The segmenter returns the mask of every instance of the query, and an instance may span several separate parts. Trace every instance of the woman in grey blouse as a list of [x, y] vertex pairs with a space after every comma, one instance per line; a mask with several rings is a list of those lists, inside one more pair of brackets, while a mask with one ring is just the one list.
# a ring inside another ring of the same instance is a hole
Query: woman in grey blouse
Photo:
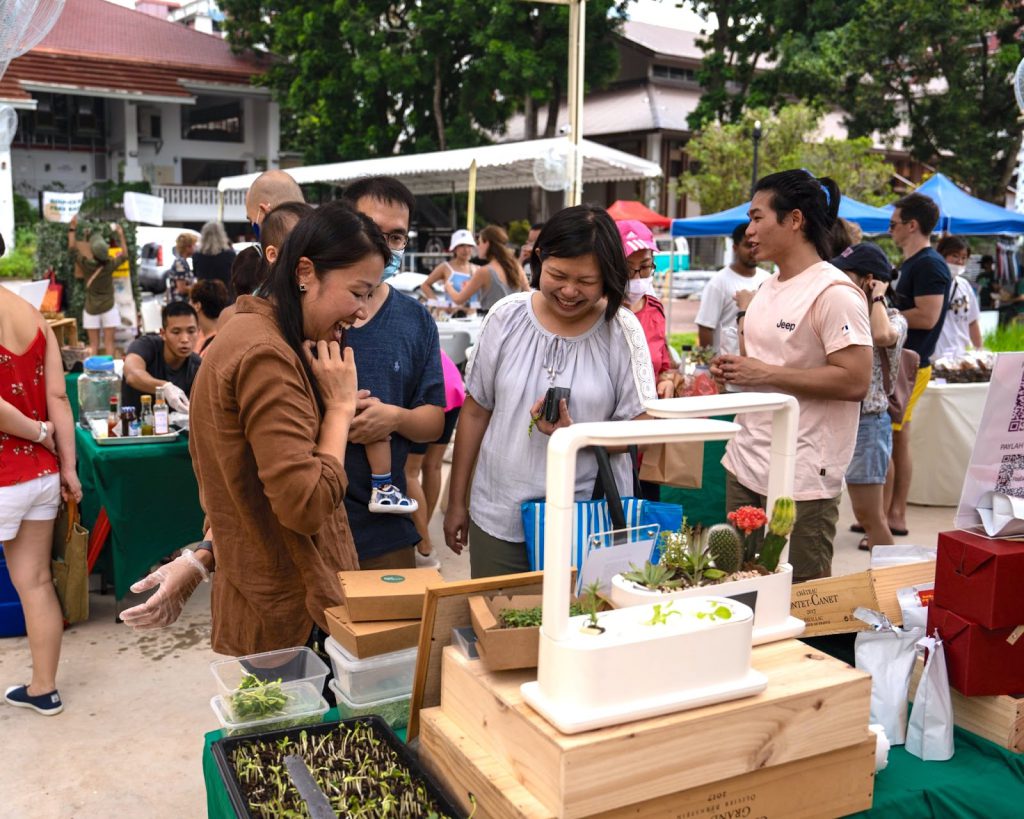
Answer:
[[[643, 414], [643, 401], [655, 397], [653, 370], [643, 331], [633, 313], [621, 307], [628, 272], [615, 224], [603, 209], [585, 205], [564, 209], [547, 222], [537, 240], [530, 261], [535, 292], [511, 294], [493, 307], [484, 321], [466, 379], [467, 397], [461, 413], [452, 466], [449, 507], [443, 523], [447, 545], [458, 554], [469, 544], [472, 577], [481, 577], [529, 570], [519, 504], [545, 496], [547, 437], [557, 428], [578, 421], [631, 420]], [[576, 499], [590, 498], [597, 470], [594, 456], [583, 451], [579, 458], [576, 476]], [[551, 386], [571, 388], [570, 400], [561, 402], [559, 422], [551, 425], [540, 417], [544, 396]], [[620, 492], [631, 489], [631, 466], [627, 455], [611, 458]], [[471, 494], [468, 487], [476, 458]]]

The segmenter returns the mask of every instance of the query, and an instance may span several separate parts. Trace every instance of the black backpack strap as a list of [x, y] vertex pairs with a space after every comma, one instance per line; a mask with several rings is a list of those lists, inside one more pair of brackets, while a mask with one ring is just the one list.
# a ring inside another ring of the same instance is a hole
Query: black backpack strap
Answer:
[[626, 521], [622, 503], [611, 466], [610, 455], [605, 447], [590, 447], [597, 461], [598, 471], [591, 500], [605, 499], [608, 504], [613, 529], [626, 529]]

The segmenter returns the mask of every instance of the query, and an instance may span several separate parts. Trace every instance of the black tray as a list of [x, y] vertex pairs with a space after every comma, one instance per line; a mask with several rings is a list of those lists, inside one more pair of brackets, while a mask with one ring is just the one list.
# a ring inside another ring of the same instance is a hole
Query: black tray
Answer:
[[284, 737], [295, 738], [303, 731], [311, 737], [333, 732], [340, 726], [362, 723], [371, 725], [378, 735], [386, 741], [390, 747], [398, 753], [402, 761], [413, 775], [423, 781], [429, 794], [437, 803], [441, 811], [453, 817], [465, 817], [464, 813], [449, 800], [433, 778], [423, 769], [414, 755], [379, 715], [369, 715], [314, 725], [290, 728], [268, 732], [235, 737], [225, 737], [212, 743], [213, 756], [236, 816], [242, 819], [253, 819], [235, 776], [233, 767], [229, 760], [230, 753], [239, 745], [261, 740], [277, 740]]

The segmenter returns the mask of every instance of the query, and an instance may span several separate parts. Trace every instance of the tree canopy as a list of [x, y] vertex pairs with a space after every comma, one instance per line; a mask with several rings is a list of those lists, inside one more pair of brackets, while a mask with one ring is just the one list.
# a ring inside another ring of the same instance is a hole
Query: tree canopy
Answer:
[[765, 108], [744, 111], [737, 123], [712, 123], [688, 143], [687, 150], [697, 170], [683, 175], [680, 181], [681, 190], [699, 200], [703, 212], [712, 213], [735, 206], [749, 199], [752, 180], [753, 148], [753, 128], [755, 121], [762, 121], [762, 137], [759, 147], [759, 176], [792, 168], [804, 168], [817, 176], [828, 176], [835, 180], [843, 193], [868, 204], [882, 205], [892, 198], [888, 185], [891, 169], [880, 154], [874, 151], [870, 139], [837, 140], [833, 138], [819, 139], [817, 134], [821, 117], [818, 111], [804, 105], [783, 106], [776, 114]]
[[[492, 133], [500, 133], [514, 111], [527, 113], [527, 137], [555, 132], [558, 98], [566, 90], [568, 15], [567, 7], [507, 0], [315, 0], [221, 0], [231, 46], [266, 51], [275, 57], [264, 78], [282, 108], [282, 134], [285, 147], [302, 152], [307, 162], [323, 162], [472, 146], [489, 140]], [[617, 72], [617, 52], [609, 43], [612, 32], [620, 26], [628, 0], [590, 0], [587, 5], [587, 43], [586, 82], [591, 88], [606, 84]], [[538, 113], [545, 107], [554, 109], [555, 117], [541, 118]]]
[[1020, 36], [1024, 28], [1024, 4], [990, 0], [811, 0], [688, 0], [684, 2], [706, 17], [714, 14], [719, 26], [701, 40], [706, 55], [701, 72], [705, 92], [690, 124], [697, 129], [716, 120], [738, 122], [748, 107], [763, 105], [777, 107], [792, 99], [840, 107], [850, 114], [847, 123], [851, 137], [877, 136], [894, 144], [903, 130], [905, 147], [916, 160], [935, 165], [972, 188], [977, 195], [999, 202], [1014, 171], [1021, 133], [1010, 80], [1021, 56]]

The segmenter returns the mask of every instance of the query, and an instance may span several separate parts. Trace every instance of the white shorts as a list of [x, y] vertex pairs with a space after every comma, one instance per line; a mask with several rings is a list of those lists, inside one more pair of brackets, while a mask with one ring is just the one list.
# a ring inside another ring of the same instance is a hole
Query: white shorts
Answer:
[[92, 314], [83, 310], [83, 326], [85, 330], [106, 328], [115, 329], [120, 327], [122, 323], [119, 310], [116, 305], [103, 314]]
[[0, 542], [8, 542], [17, 536], [22, 520], [43, 521], [55, 519], [61, 502], [60, 485], [60, 478], [58, 474], [52, 474], [17, 484], [0, 488]]

